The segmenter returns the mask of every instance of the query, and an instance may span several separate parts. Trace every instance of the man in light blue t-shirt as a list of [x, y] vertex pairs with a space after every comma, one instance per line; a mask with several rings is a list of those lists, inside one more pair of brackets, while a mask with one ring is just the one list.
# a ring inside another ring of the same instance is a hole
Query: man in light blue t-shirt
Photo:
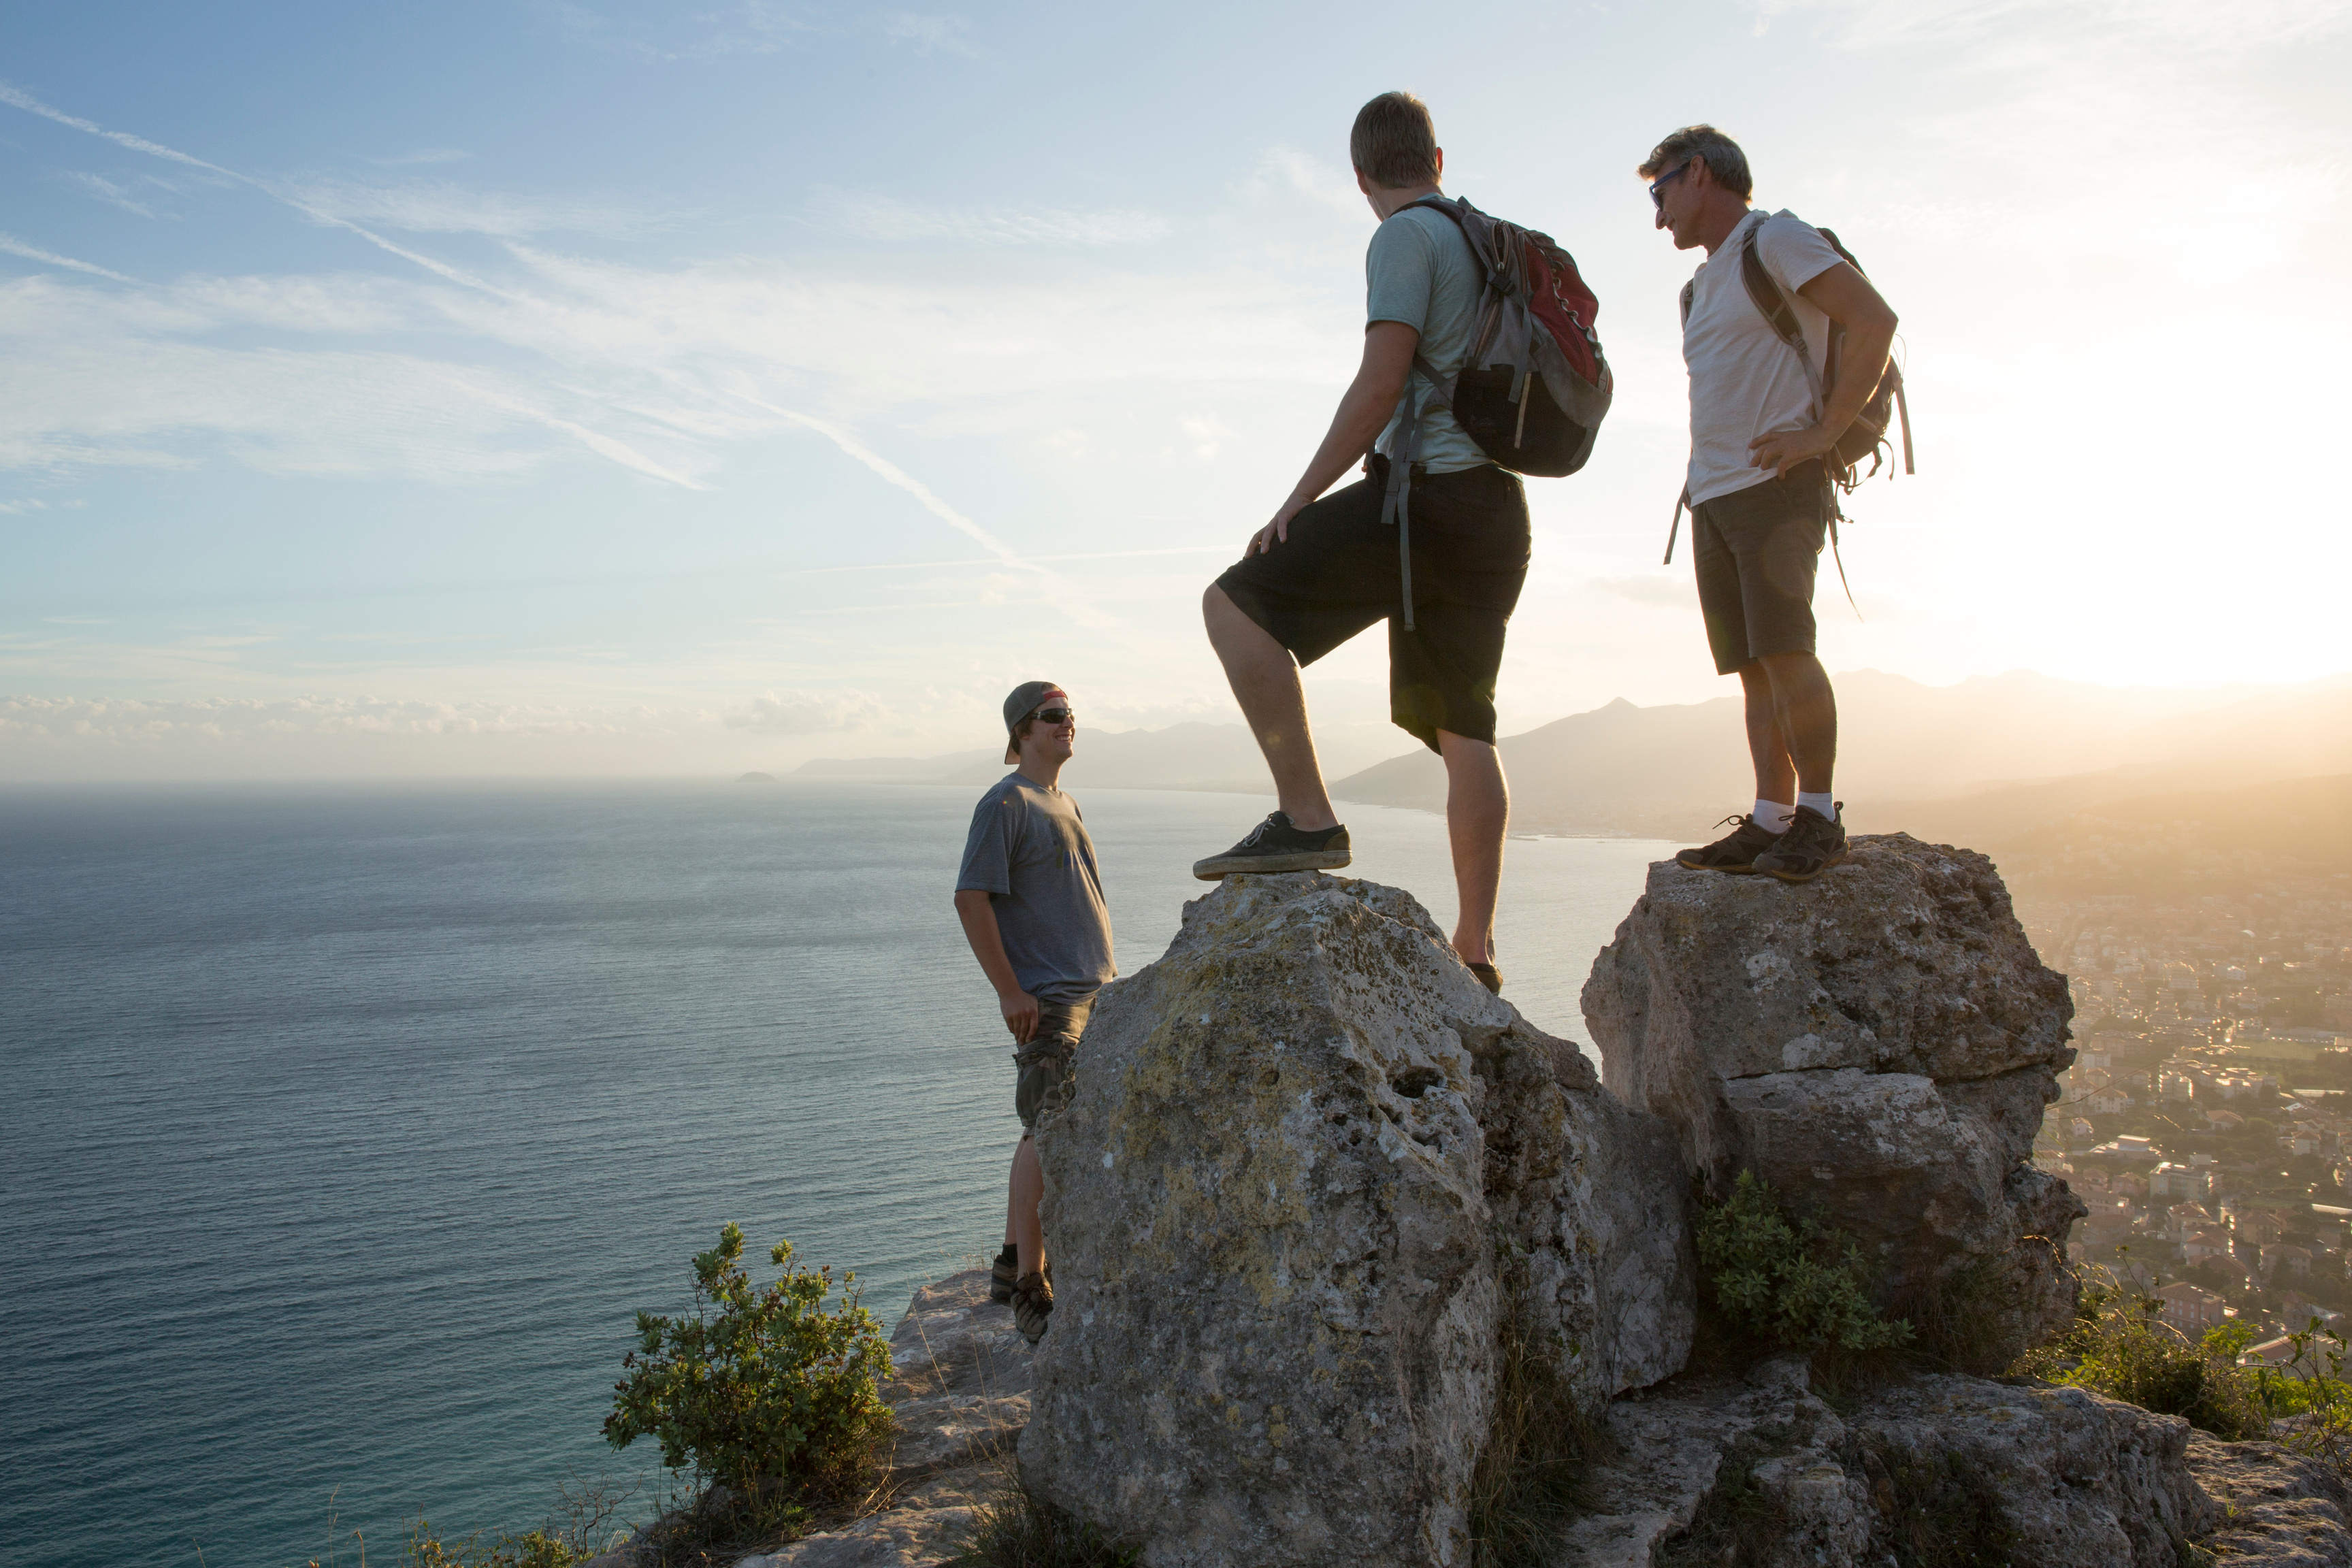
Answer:
[[[1363, 361], [1316, 454], [1292, 492], [1203, 598], [1208, 633], [1274, 776], [1280, 807], [1233, 848], [1195, 863], [1196, 877], [1339, 868], [1351, 860], [1346, 828], [1336, 818], [1316, 756], [1298, 671], [1381, 620], [1390, 621], [1391, 721], [1443, 756], [1449, 775], [1448, 816], [1461, 911], [1452, 946], [1482, 982], [1499, 991], [1492, 933], [1508, 804], [1496, 744], [1495, 691], [1506, 631], [1529, 563], [1529, 523], [1519, 479], [1492, 462], [1457, 422], [1416, 359], [1448, 381], [1467, 365], [1484, 277], [1459, 226], [1441, 212], [1412, 204], [1440, 195], [1443, 158], [1426, 107], [1410, 94], [1391, 91], [1363, 106], [1350, 135], [1350, 153], [1360, 188], [1381, 221], [1367, 253], [1368, 310]], [[1376, 454], [1365, 461], [1365, 479], [1323, 495], [1373, 447], [1393, 451], [1401, 422], [1419, 411], [1410, 476], [1410, 617], [1397, 528], [1383, 516], [1388, 459]]]

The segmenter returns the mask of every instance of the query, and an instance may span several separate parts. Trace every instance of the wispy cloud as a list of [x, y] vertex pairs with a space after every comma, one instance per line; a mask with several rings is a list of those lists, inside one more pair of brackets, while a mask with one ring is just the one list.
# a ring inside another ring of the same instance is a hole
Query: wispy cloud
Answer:
[[365, 162], [386, 167], [394, 167], [448, 163], [468, 160], [474, 155], [467, 151], [447, 148], [427, 148], [403, 153], [366, 158]]
[[11, 515], [23, 515], [49, 509], [47, 501], [36, 499], [25, 499], [0, 501], [0, 512]]
[[604, 204], [530, 198], [437, 181], [413, 181], [389, 186], [342, 180], [314, 178], [289, 181], [278, 188], [282, 195], [308, 211], [415, 233], [472, 233], [520, 239], [551, 231], [618, 235], [649, 227], [645, 215]]
[[154, 219], [163, 216], [156, 207], [135, 195], [131, 188], [97, 174], [79, 171], [69, 171], [67, 176], [100, 201], [139, 216]]
[[890, 43], [909, 46], [924, 53], [950, 53], [977, 58], [981, 52], [972, 38], [971, 24], [959, 15], [901, 13], [887, 14], [883, 22], [884, 36]]
[[739, 0], [731, 6], [678, 16], [611, 15], [591, 7], [560, 1], [547, 8], [575, 40], [602, 50], [651, 62], [698, 62], [740, 54], [772, 54], [804, 36], [824, 30], [798, 9], [764, 0]]
[[1158, 215], [1131, 209], [1094, 212], [994, 205], [958, 206], [917, 204], [885, 195], [822, 187], [807, 207], [811, 222], [860, 238], [887, 242], [940, 241], [984, 245], [1067, 245], [1097, 247], [1146, 243], [1165, 237], [1170, 226]]
[[136, 280], [108, 268], [64, 256], [33, 246], [5, 233], [0, 233], [0, 251], [45, 264], [125, 283], [131, 283]]
[[760, 694], [740, 710], [728, 713], [723, 721], [727, 728], [770, 735], [796, 735], [868, 729], [882, 722], [888, 710], [877, 699], [861, 691], [818, 692], [794, 690]]

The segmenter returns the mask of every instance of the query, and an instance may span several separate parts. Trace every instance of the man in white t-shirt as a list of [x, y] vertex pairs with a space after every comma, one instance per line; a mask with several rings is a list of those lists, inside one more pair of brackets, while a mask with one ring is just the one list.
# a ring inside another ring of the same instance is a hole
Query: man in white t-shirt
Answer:
[[[1674, 132], [1642, 165], [1662, 227], [1679, 249], [1704, 248], [1707, 256], [1684, 293], [1684, 352], [1690, 382], [1692, 445], [1686, 478], [1701, 608], [1718, 673], [1740, 676], [1758, 798], [1725, 839], [1677, 854], [1683, 867], [1807, 881], [1845, 858], [1846, 837], [1832, 784], [1838, 729], [1833, 691], [1817, 656], [1811, 602], [1816, 567], [1834, 503], [1828, 464], [1884, 373], [1897, 318], [1872, 285], [1814, 229], [1786, 210], [1768, 215], [1751, 208], [1748, 163], [1738, 144], [1708, 124]], [[1750, 247], [1798, 321], [1811, 365], [1773, 328], [1742, 276], [1742, 252]]]

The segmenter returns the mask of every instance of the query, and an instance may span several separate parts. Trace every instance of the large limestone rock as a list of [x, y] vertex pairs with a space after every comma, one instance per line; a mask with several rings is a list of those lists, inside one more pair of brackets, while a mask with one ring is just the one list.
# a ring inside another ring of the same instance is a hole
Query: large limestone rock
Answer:
[[2073, 1060], [2067, 1028], [2072, 1011], [2064, 977], [2039, 963], [1990, 860], [1976, 852], [1923, 844], [1902, 835], [1860, 837], [1851, 859], [1806, 886], [1654, 864], [1644, 893], [1596, 961], [1582, 1003], [1611, 1089], [1672, 1121], [1687, 1163], [1718, 1194], [1744, 1165], [1851, 1232], [1881, 1263], [1889, 1294], [1916, 1303], [1965, 1274], [1974, 1300], [1997, 1304], [2000, 1344], [2019, 1349], [2062, 1326], [2073, 1310], [2074, 1286], [2062, 1266], [2065, 1231], [2085, 1210], [2063, 1184], [2026, 1164], [2043, 1106], [2056, 1096], [2054, 1072]]
[[1553, 1568], [1647, 1568], [1655, 1562], [1735, 1561], [1750, 1568], [1874, 1568], [1895, 1561], [2001, 1562], [2046, 1568], [2174, 1568], [2185, 1562], [2352, 1568], [2342, 1482], [2270, 1443], [2223, 1444], [2191, 1430], [2187, 1423], [2074, 1388], [1951, 1376], [1918, 1377], [1848, 1403], [1843, 1415], [1810, 1392], [1803, 1362], [1789, 1357], [1751, 1367], [1744, 1377], [1692, 1375], [1616, 1404], [1607, 1416], [1615, 1456], [1592, 1474], [1597, 1506], [1574, 1524], [1551, 1558]]
[[1300, 874], [1230, 879], [1186, 909], [1182, 930], [1161, 961], [1105, 990], [1086, 1035], [1073, 1101], [1039, 1131], [1058, 1301], [1035, 1367], [1034, 1414], [1020, 1445], [1021, 1471], [1035, 1491], [1144, 1549], [1148, 1564], [1456, 1563], [1466, 1559], [1466, 1490], [1489, 1426], [1498, 1339], [1513, 1313], [1575, 1387], [1594, 1400], [1670, 1375], [1688, 1352], [1694, 1293], [1682, 1174], [1670, 1130], [1608, 1096], [1575, 1048], [1536, 1030], [1473, 980], [1411, 897], [1371, 883]]

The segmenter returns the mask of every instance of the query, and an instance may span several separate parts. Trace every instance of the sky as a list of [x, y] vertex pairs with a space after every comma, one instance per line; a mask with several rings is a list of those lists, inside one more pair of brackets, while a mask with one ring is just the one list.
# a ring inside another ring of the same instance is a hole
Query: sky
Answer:
[[[1686, 552], [1659, 562], [1686, 443], [1675, 295], [1696, 260], [1654, 231], [1636, 165], [1669, 129], [1709, 120], [1742, 141], [1761, 203], [1837, 230], [1899, 313], [1919, 472], [1857, 493], [1842, 554], [1859, 612], [1823, 572], [1822, 658], [1940, 684], [2016, 668], [2114, 685], [2294, 682], [2346, 670], [2347, 507], [2327, 458], [2352, 412], [2345, 265], [2352, 0], [1843, 0], [1484, 6], [1433, 24], [1426, 5], [1016, 5], [941, 12], [768, 3], [84, 4], [11, 10], [0, 52], [0, 780], [709, 773], [992, 744], [1002, 692], [1031, 676], [1064, 683], [1087, 724], [1118, 729], [1238, 717], [1199, 629], [1199, 593], [1290, 489], [1356, 363], [1370, 216], [1347, 170], [1346, 132], [1365, 98], [1403, 87], [1431, 104], [1454, 192], [1559, 238], [1597, 291], [1617, 400], [1583, 474], [1528, 482], [1537, 552], [1500, 679], [1503, 733], [1601, 705], [1723, 696], [1698, 628]], [[1372, 634], [1307, 672], [1337, 764], [1411, 749], [1385, 718], [1385, 643]]]

